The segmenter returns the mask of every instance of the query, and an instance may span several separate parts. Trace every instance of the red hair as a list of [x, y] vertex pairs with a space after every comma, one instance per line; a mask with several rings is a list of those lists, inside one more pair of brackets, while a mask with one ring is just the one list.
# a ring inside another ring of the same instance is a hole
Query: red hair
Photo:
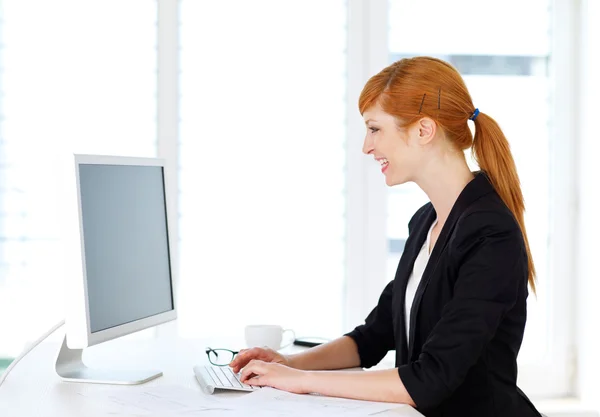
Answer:
[[410, 125], [425, 116], [433, 119], [444, 132], [448, 140], [458, 149], [462, 151], [470, 148], [481, 170], [486, 173], [498, 194], [517, 220], [523, 235], [528, 259], [528, 282], [535, 294], [535, 270], [524, 223], [524, 200], [515, 164], [508, 141], [496, 121], [480, 111], [475, 119], [475, 134], [474, 139], [467, 122], [475, 110], [471, 97], [461, 76], [456, 69], [444, 61], [429, 57], [413, 57], [399, 60], [369, 79], [359, 97], [359, 109], [362, 114], [377, 103], [387, 113], [394, 116], [406, 126]]

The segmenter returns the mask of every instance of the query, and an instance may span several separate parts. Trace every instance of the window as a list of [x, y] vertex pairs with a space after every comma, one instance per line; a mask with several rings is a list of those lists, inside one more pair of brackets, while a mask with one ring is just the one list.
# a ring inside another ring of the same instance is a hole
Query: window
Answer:
[[230, 2], [202, 2], [183, 0], [181, 4], [181, 103], [180, 240], [179, 333], [195, 338], [204, 335], [243, 335], [243, 325], [253, 323], [274, 323], [293, 328], [298, 335], [335, 337], [341, 333], [344, 280], [345, 227], [344, 216], [345, 202], [346, 72], [346, 6], [344, 1], [311, 1], [282, 2], [274, 0], [236, 2], [234, 13]]
[[[550, 241], [561, 237], [551, 235], [551, 223], [562, 219], [551, 219], [551, 174], [550, 153], [552, 141], [550, 115], [553, 98], [553, 87], [549, 72], [552, 64], [550, 0], [495, 2], [479, 2], [475, 8], [466, 0], [450, 2], [439, 0], [414, 1], [406, 0], [390, 0], [389, 31], [390, 63], [406, 56], [427, 55], [439, 57], [453, 64], [463, 76], [473, 98], [475, 106], [498, 121], [510, 143], [520, 177], [526, 202], [526, 226], [538, 276], [538, 297], [530, 296], [528, 304], [528, 321], [523, 345], [519, 357], [521, 384], [526, 392], [535, 397], [566, 393], [567, 389], [565, 367], [559, 366], [561, 374], [550, 381], [541, 373], [541, 358], [550, 358], [552, 364], [564, 364], [566, 359], [551, 348], [555, 336], [550, 330], [557, 319], [549, 303], [549, 291], [553, 289], [552, 261], [549, 257]], [[407, 224], [415, 210], [429, 200], [415, 185], [396, 187], [389, 191], [388, 208], [388, 232], [389, 244], [388, 279], [393, 276], [408, 233]], [[425, 28], [422, 20], [410, 17], [427, 15], [428, 20]]]
[[2, 2], [0, 96], [0, 270], [0, 356], [15, 356], [29, 342], [63, 318], [63, 287], [65, 267], [61, 224], [62, 214], [72, 197], [63, 194], [64, 181], [74, 180], [66, 175], [74, 165], [72, 153], [91, 153], [154, 156], [156, 152], [156, 2], [144, 0], [108, 0], [96, 1], [59, 0], [50, 2], [36, 2], [34, 11], [30, 2]]

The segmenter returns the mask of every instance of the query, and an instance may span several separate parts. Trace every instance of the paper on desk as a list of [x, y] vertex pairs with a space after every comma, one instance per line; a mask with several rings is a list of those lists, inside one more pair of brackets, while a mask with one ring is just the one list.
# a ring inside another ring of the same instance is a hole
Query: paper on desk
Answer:
[[222, 416], [238, 417], [232, 406], [235, 402], [222, 400], [214, 396], [207, 395], [198, 390], [194, 390], [178, 386], [161, 386], [147, 388], [118, 386], [91, 392], [80, 393], [81, 396], [91, 399], [95, 402], [95, 407], [102, 410], [106, 415], [113, 416], [143, 417], [154, 416], [201, 416], [205, 417]]
[[390, 410], [409, 406], [395, 404], [361, 401], [311, 395], [298, 395], [270, 388], [264, 388], [238, 398], [221, 398], [217, 395], [207, 395], [200, 391], [173, 385], [151, 387], [129, 386], [118, 386], [97, 390], [87, 390], [78, 394], [93, 401], [93, 406], [104, 415], [115, 417], [192, 417], [196, 416], [207, 417], [246, 417], [250, 416], [271, 417], [280, 417], [333, 416], [344, 417], [367, 416]]
[[252, 409], [257, 410], [257, 414], [248, 413], [247, 415], [259, 415], [267, 417], [324, 416], [341, 416], [339, 417], [367, 416], [394, 409], [404, 408], [409, 406], [401, 404], [374, 402], [354, 400], [314, 395], [304, 395], [294, 394], [270, 388], [263, 388], [234, 401], [237, 407], [244, 406], [248, 412]]

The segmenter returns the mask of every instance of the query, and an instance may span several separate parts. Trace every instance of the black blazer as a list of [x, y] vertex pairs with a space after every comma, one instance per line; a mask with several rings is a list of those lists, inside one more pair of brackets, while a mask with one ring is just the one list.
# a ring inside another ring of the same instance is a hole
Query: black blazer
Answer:
[[420, 412], [428, 416], [492, 416], [521, 417], [541, 415], [517, 385], [517, 356], [522, 342], [526, 318], [526, 309], [528, 264], [523, 237], [516, 220], [494, 189], [485, 173], [479, 172], [460, 194], [444, 224], [417, 289], [410, 313], [410, 342], [407, 347], [405, 324], [405, 290], [416, 258], [436, 217], [432, 204], [428, 203], [417, 211], [409, 223], [409, 235], [394, 280], [386, 286], [377, 305], [362, 324], [346, 335], [356, 342], [362, 366], [368, 368], [378, 363], [389, 350], [395, 350], [399, 376]]

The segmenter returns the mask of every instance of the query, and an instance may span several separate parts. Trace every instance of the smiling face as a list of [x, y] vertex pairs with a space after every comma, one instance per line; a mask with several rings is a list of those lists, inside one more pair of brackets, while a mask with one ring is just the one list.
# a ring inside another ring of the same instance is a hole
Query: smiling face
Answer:
[[426, 147], [435, 133], [435, 127], [430, 119], [424, 118], [410, 126], [400, 128], [396, 118], [382, 110], [379, 105], [375, 105], [362, 114], [367, 128], [367, 133], [364, 141], [363, 152], [368, 155], [372, 155], [380, 163], [382, 172], [385, 176], [386, 184], [390, 186], [401, 184], [415, 180], [423, 161], [426, 151]]

